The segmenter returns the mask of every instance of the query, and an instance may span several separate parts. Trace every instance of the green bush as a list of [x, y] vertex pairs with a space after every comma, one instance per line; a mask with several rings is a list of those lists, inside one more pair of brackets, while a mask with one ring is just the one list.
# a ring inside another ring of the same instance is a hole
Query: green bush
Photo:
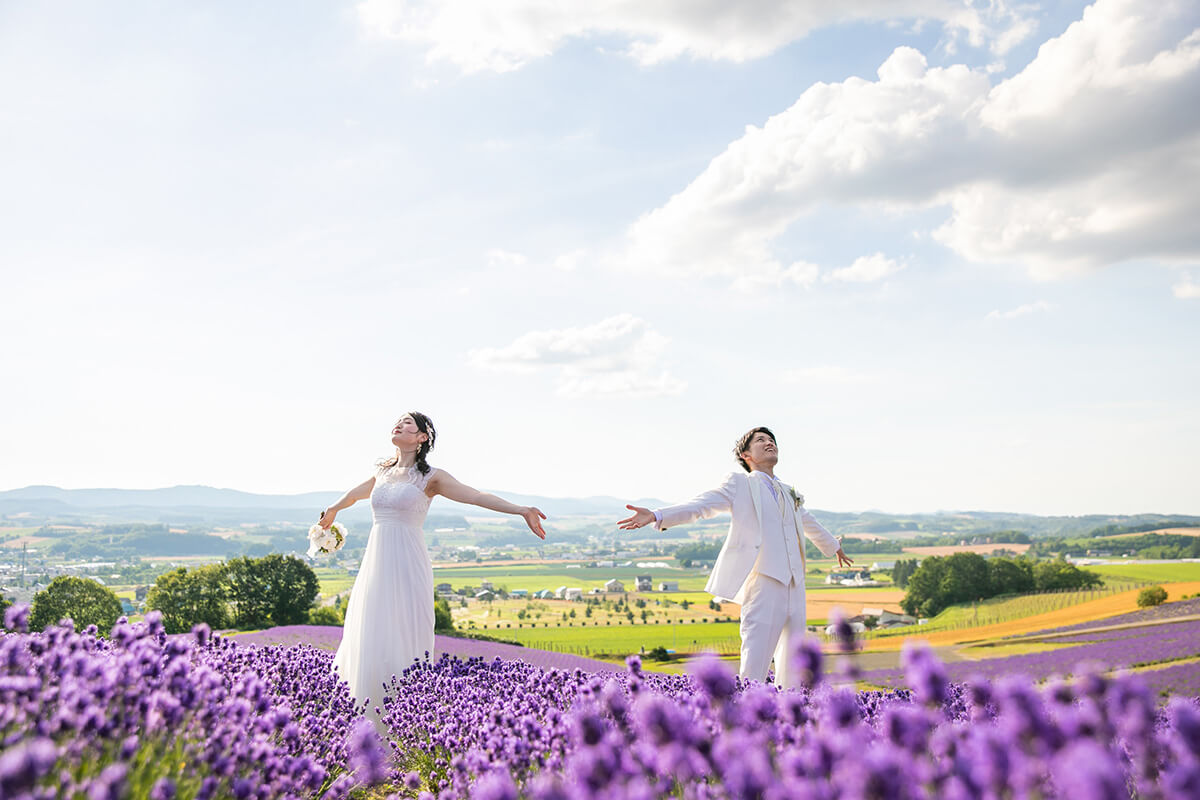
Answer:
[[33, 601], [29, 624], [32, 631], [40, 631], [64, 618], [71, 618], [77, 630], [81, 630], [94, 623], [101, 634], [107, 635], [123, 612], [120, 601], [110, 589], [91, 579], [69, 576], [59, 576], [54, 579], [46, 589], [36, 594]]
[[341, 614], [337, 609], [332, 606], [321, 606], [311, 610], [309, 613], [308, 623], [312, 625], [339, 626], [343, 625], [343, 619]]
[[1159, 585], [1154, 587], [1146, 587], [1140, 591], [1137, 600], [1138, 607], [1150, 607], [1159, 605], [1166, 601], [1168, 596], [1166, 590]]

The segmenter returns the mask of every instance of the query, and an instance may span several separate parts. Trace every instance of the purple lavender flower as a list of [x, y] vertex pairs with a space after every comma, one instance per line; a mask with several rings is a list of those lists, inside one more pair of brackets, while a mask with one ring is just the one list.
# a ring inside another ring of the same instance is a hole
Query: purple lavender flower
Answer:
[[736, 688], [736, 683], [732, 674], [728, 669], [714, 654], [704, 654], [696, 662], [691, 671], [693, 676], [710, 699], [719, 702], [723, 702], [732, 696]]
[[32, 788], [38, 780], [47, 774], [58, 758], [58, 750], [50, 739], [39, 737], [11, 749], [0, 755], [0, 796], [8, 796]]
[[901, 650], [901, 659], [905, 672], [908, 685], [918, 702], [930, 705], [941, 705], [947, 698], [948, 683], [944, 667], [925, 643], [915, 640], [906, 640]]
[[800, 638], [793, 651], [793, 666], [801, 686], [811, 690], [818, 686], [822, 678], [823, 656], [819, 642], [815, 637], [805, 636]]
[[474, 800], [516, 800], [518, 796], [516, 787], [510, 775], [506, 769], [500, 768], [487, 773], [477, 781], [471, 791], [470, 797]]
[[151, 790], [149, 796], [150, 800], [172, 800], [176, 794], [176, 786], [175, 781], [167, 777], [162, 777], [156, 781]]
[[1128, 800], [1130, 794], [1114, 754], [1092, 740], [1080, 740], [1069, 744], [1054, 758], [1053, 780], [1060, 796], [1085, 800]]
[[387, 755], [372, 723], [365, 719], [361, 719], [352, 726], [347, 743], [350, 768], [358, 780], [368, 785], [374, 785], [385, 780], [388, 774], [387, 763]]
[[25, 603], [14, 603], [5, 610], [4, 626], [7, 630], [23, 633], [28, 631], [28, 621], [31, 609], [30, 605]]

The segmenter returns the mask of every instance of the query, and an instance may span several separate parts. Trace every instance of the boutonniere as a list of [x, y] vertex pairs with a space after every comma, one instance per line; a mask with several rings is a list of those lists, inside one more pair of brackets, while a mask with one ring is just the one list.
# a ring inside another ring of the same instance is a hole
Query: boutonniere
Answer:
[[788, 486], [788, 492], [794, 502], [796, 510], [799, 510], [804, 503], [804, 498], [802, 494], [797, 493], [793, 486]]

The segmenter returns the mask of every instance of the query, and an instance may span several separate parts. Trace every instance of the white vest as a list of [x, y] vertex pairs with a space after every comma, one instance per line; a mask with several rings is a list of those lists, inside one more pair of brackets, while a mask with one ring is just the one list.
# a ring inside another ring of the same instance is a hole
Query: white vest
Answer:
[[775, 484], [776, 492], [782, 494], [782, 504], [773, 494], [763, 478], [750, 474], [751, 494], [760, 523], [762, 535], [761, 547], [753, 568], [754, 571], [777, 580], [786, 585], [794, 578], [799, 586], [804, 586], [805, 562], [799, 539], [794, 504], [780, 483]]

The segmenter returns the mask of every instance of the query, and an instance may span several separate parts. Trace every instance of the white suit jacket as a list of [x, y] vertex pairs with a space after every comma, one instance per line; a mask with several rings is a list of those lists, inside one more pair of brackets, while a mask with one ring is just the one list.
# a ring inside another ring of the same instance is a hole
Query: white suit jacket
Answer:
[[[727, 512], [733, 515], [727, 537], [708, 579], [705, 590], [717, 597], [737, 599], [740, 591], [755, 564], [762, 542], [762, 504], [777, 502], [760, 480], [751, 480], [750, 473], [734, 471], [729, 474], [718, 488], [701, 494], [687, 502], [660, 509], [660, 530]], [[802, 506], [794, 516], [788, 515], [794, 522], [799, 537], [801, 526], [804, 534], [826, 557], [833, 557], [839, 548], [838, 540]], [[800, 549], [803, 556], [804, 549], [802, 539]]]

